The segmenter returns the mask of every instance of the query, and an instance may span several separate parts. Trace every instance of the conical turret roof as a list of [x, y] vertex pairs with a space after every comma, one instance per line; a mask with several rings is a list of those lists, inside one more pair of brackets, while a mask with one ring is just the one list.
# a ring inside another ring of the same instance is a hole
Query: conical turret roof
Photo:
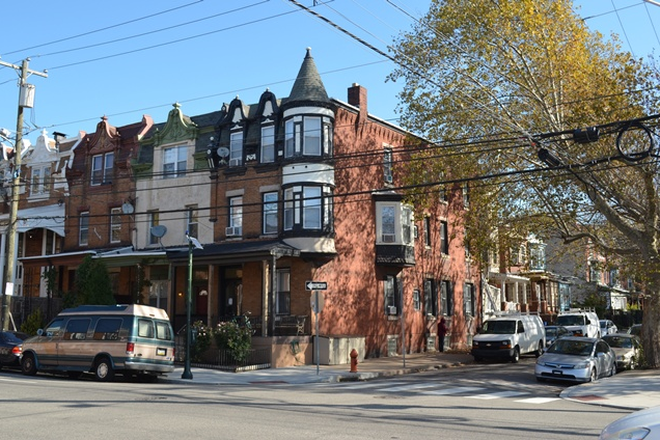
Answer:
[[307, 103], [312, 102], [321, 104], [325, 104], [330, 102], [323, 83], [319, 74], [313, 58], [311, 55], [311, 48], [307, 48], [307, 52], [300, 69], [289, 96], [285, 101], [283, 105], [289, 107], [296, 103]]

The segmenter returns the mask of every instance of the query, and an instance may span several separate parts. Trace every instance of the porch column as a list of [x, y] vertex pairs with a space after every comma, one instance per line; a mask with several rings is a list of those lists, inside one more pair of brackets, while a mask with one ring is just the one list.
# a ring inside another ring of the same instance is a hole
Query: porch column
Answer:
[[271, 281], [270, 280], [270, 268], [268, 260], [262, 260], [262, 288], [261, 315], [262, 319], [261, 328], [261, 336], [267, 337], [269, 333], [268, 329], [269, 319], [268, 320], [269, 312], [269, 293]]

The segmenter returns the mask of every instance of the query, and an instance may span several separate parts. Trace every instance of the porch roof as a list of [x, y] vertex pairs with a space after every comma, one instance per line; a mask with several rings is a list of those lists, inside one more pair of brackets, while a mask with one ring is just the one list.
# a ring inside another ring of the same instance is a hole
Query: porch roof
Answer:
[[[229, 262], [233, 263], [251, 261], [259, 261], [267, 258], [289, 256], [296, 257], [300, 256], [300, 250], [279, 240], [261, 240], [259, 241], [238, 241], [204, 245], [203, 249], [193, 248], [193, 257], [196, 262], [204, 261], [202, 262], [224, 263]], [[167, 250], [167, 255], [172, 263], [188, 263], [189, 255], [189, 248], [187, 246]]]

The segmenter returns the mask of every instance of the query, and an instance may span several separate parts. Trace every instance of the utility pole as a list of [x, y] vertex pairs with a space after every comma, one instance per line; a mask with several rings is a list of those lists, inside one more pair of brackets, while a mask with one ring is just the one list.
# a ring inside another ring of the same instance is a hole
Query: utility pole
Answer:
[[4, 274], [4, 287], [2, 301], [1, 326], [2, 330], [9, 329], [9, 321], [11, 301], [11, 297], [14, 293], [15, 267], [15, 262], [17, 254], [17, 219], [19, 206], [21, 178], [21, 154], [23, 126], [23, 107], [32, 107], [32, 86], [26, 83], [29, 75], [34, 74], [46, 78], [48, 76], [46, 71], [41, 72], [30, 70], [28, 66], [30, 59], [26, 58], [20, 66], [0, 61], [0, 65], [11, 68], [20, 73], [18, 110], [14, 151], [14, 160], [12, 176], [12, 189], [8, 228], [7, 233], [8, 240], [6, 262], [6, 270]]

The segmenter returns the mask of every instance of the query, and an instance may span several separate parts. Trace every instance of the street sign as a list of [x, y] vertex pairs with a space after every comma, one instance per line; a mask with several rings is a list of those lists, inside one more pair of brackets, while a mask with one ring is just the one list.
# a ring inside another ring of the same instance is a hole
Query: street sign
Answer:
[[315, 290], [327, 290], [327, 282], [317, 281], [306, 281], [305, 286], [306, 290], [310, 291]]

